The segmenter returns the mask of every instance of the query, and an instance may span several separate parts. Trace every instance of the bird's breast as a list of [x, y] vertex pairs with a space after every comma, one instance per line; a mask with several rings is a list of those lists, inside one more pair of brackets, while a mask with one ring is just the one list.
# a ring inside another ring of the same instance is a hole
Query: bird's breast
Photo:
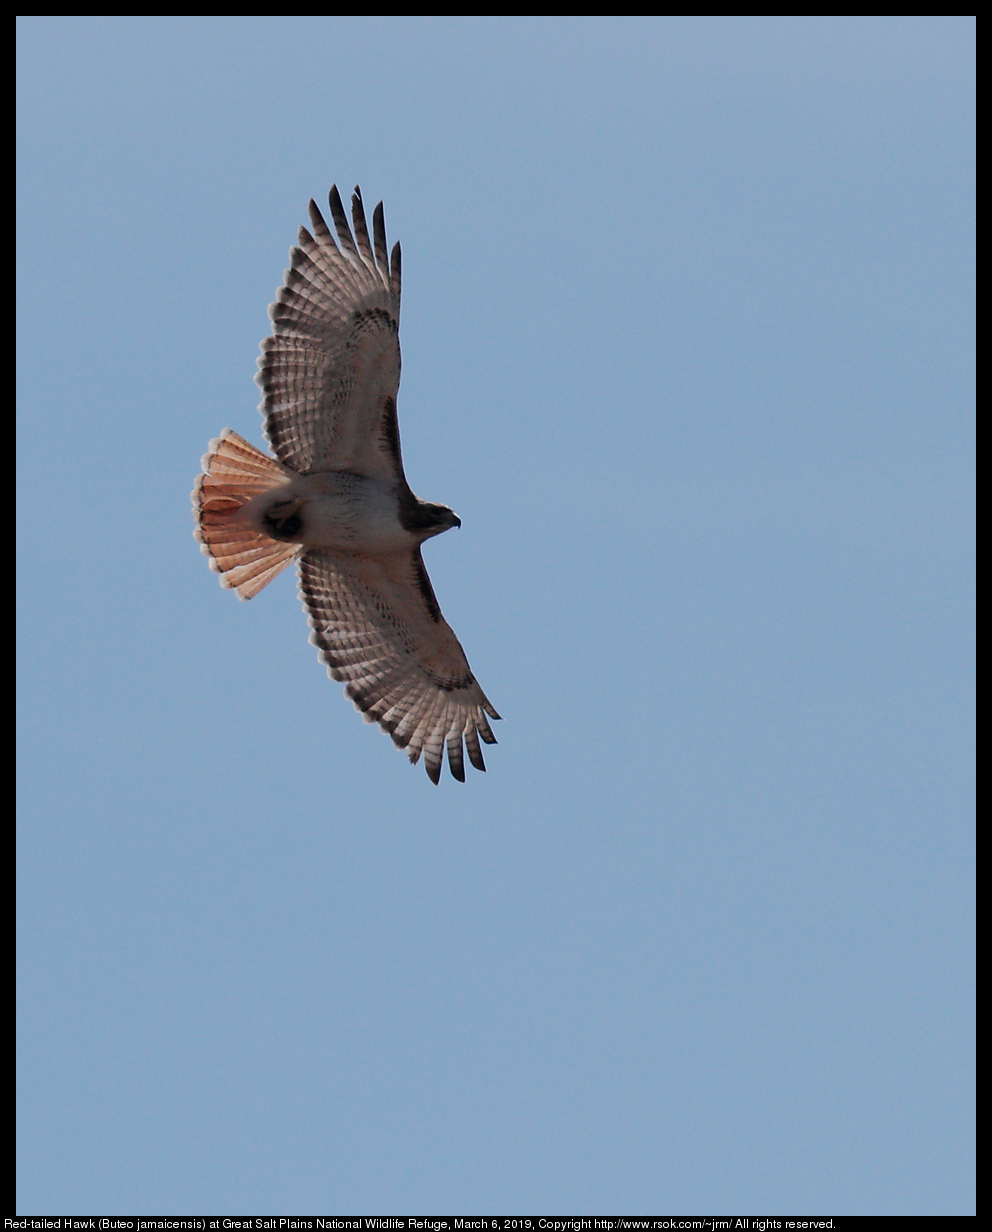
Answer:
[[326, 472], [297, 477], [253, 502], [252, 515], [260, 530], [273, 538], [301, 543], [307, 546], [358, 552], [379, 553], [410, 549], [420, 540], [401, 524], [396, 483], [345, 472]]

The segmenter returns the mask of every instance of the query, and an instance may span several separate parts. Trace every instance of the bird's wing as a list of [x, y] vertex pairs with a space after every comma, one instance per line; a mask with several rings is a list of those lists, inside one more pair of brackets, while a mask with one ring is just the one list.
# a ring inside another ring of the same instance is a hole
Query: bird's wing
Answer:
[[477, 683], [458, 641], [440, 611], [419, 550], [371, 556], [310, 548], [299, 558], [300, 592], [313, 631], [311, 637], [332, 678], [346, 683], [345, 692], [369, 722], [377, 721], [414, 763], [423, 755], [427, 774], [438, 783], [445, 744], [452, 776], [464, 782], [463, 738], [472, 766], [485, 771], [479, 740], [496, 743], [486, 716], [499, 717]]
[[339, 469], [383, 479], [403, 477], [396, 417], [396, 397], [400, 377], [399, 322], [400, 300], [400, 244], [388, 256], [382, 205], [375, 207], [371, 240], [359, 188], [352, 197], [353, 235], [336, 187], [331, 188], [328, 200], [339, 243], [335, 240], [314, 201], [309, 202], [313, 234], [300, 227], [299, 246], [290, 250], [291, 265], [269, 311], [275, 332], [262, 343], [257, 380], [265, 396], [260, 408], [265, 417], [265, 435], [279, 460], [299, 473]]

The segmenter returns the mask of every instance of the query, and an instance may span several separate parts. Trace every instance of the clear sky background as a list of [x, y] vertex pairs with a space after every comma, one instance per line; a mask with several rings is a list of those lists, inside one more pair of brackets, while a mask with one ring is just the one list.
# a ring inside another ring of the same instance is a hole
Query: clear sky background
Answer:
[[[971, 1199], [973, 22], [969, 17], [388, 18], [21, 17], [19, 30], [20, 1186], [22, 1213], [970, 1213]], [[254, 361], [297, 227], [333, 182], [384, 202], [389, 238], [404, 245], [402, 436], [407, 473], [419, 496], [452, 505], [464, 522], [424, 550], [439, 600], [503, 721], [485, 774], [435, 786], [357, 715], [317, 661], [289, 573], [247, 604], [220, 588], [193, 540], [189, 496], [207, 442], [227, 425], [261, 443]]]

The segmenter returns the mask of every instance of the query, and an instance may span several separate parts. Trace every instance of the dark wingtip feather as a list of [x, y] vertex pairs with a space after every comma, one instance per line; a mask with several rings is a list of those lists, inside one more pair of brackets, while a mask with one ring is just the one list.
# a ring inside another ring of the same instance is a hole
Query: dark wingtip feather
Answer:
[[362, 255], [365, 259], [374, 265], [373, 253], [368, 231], [367, 221], [360, 189], [356, 185], [352, 198], [352, 215], [355, 237]]
[[466, 732], [465, 737], [465, 742], [471, 764], [479, 771], [486, 772], [486, 768], [479, 742], [478, 734], [474, 728], [470, 727]]
[[476, 723], [479, 734], [484, 742], [496, 745], [497, 741], [488, 723], [484, 714], [477, 712], [476, 719]]
[[342, 201], [336, 185], [332, 185], [329, 194], [329, 204], [332, 216], [342, 247], [357, 256], [358, 251], [353, 238]]
[[310, 199], [308, 209], [314, 236], [322, 243], [329, 242], [336, 250], [337, 244], [321, 213], [315, 201]]
[[401, 284], [401, 249], [399, 241], [394, 244], [390, 260], [390, 271], [389, 275], [390, 285], [390, 289], [394, 299], [398, 300], [400, 294]]
[[462, 738], [460, 734], [447, 740], [448, 762], [450, 773], [459, 782], [465, 782], [465, 773], [462, 746]]
[[388, 280], [389, 274], [389, 267], [388, 252], [385, 229], [383, 205], [381, 200], [375, 208], [373, 215], [373, 231], [376, 262], [383, 277]]

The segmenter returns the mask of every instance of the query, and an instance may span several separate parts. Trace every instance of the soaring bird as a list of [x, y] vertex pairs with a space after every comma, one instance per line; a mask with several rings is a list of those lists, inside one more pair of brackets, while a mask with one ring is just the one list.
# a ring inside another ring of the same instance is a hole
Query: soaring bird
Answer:
[[330, 188], [329, 205], [337, 242], [313, 200], [308, 203], [312, 230], [301, 228], [283, 284], [269, 310], [274, 332], [261, 343], [256, 380], [263, 392], [264, 433], [274, 458], [229, 429], [211, 441], [192, 494], [197, 538], [222, 586], [249, 600], [292, 561], [297, 561], [300, 592], [319, 657], [368, 722], [377, 722], [415, 764], [422, 755], [428, 776], [438, 784], [445, 745], [451, 774], [464, 783], [463, 741], [473, 767], [486, 770], [479, 742], [496, 743], [487, 718], [500, 718], [475, 679], [459, 641], [443, 617], [421, 555], [422, 542], [462, 523], [449, 507], [420, 500], [408, 485], [401, 458], [396, 402], [399, 381], [400, 245], [388, 253], [382, 204], [375, 206], [371, 239], [359, 188], [352, 195], [353, 232], [336, 186]]

